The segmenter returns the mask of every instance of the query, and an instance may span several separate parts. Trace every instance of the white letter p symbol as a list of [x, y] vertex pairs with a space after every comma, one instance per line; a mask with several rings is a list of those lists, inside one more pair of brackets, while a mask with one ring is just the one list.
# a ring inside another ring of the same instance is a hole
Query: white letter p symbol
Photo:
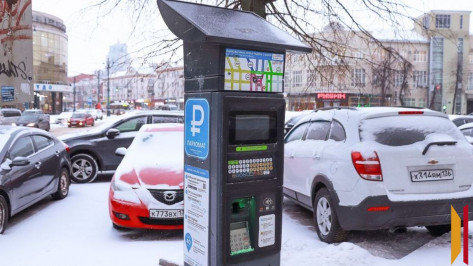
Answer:
[[[200, 133], [200, 128], [197, 127], [199, 127], [203, 124], [204, 120], [204, 111], [201, 105], [193, 105], [193, 113], [191, 123], [191, 127], [190, 131], [191, 131], [193, 138], [195, 135], [195, 133]], [[196, 111], [199, 111], [201, 114], [200, 120], [196, 121]]]

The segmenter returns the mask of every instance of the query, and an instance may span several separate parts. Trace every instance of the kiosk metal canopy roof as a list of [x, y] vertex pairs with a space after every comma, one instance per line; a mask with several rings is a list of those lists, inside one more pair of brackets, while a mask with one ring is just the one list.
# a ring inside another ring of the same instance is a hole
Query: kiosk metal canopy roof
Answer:
[[223, 44], [256, 47], [271, 50], [289, 50], [301, 52], [311, 52], [313, 49], [260, 17], [254, 13], [186, 2], [166, 0], [157, 0], [159, 8], [165, 22], [171, 31], [185, 42], [201, 42]]

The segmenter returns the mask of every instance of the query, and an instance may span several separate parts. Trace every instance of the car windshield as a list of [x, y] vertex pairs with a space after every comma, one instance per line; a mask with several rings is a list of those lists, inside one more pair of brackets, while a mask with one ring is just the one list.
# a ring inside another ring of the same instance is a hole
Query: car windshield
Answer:
[[73, 113], [72, 116], [72, 118], [85, 118], [86, 116], [86, 114], [84, 113]]
[[30, 117], [28, 118], [34, 117], [38, 117], [39, 115], [39, 113], [38, 112], [30, 111], [25, 111], [24, 113], [23, 111], [22, 117]]
[[429, 116], [424, 116], [420, 117], [416, 115], [407, 115], [403, 116], [393, 116], [370, 119], [363, 120], [360, 125], [360, 135], [361, 141], [374, 141], [381, 144], [391, 146], [401, 146], [413, 144], [417, 142], [423, 141], [431, 134], [440, 134], [447, 135], [458, 141], [461, 140], [465, 140], [465, 138], [455, 125], [449, 120], [443, 117]]

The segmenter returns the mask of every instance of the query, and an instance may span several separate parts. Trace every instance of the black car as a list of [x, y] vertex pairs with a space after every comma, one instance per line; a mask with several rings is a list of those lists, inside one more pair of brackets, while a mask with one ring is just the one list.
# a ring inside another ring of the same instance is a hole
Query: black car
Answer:
[[45, 131], [31, 128], [6, 126], [0, 126], [0, 156], [1, 160], [0, 171], [0, 233], [3, 233], [7, 225], [9, 218], [37, 202], [51, 195], [55, 199], [63, 199], [68, 195], [70, 182], [70, 171], [71, 167], [66, 145], [55, 137]]
[[60, 139], [66, 143], [70, 148], [72, 171], [71, 180], [77, 183], [84, 183], [91, 182], [96, 178], [98, 173], [113, 173], [120, 163], [123, 157], [115, 155], [116, 149], [120, 147], [129, 147], [138, 131], [144, 124], [165, 123], [184, 123], [184, 116], [183, 112], [160, 111], [143, 111], [119, 116], [117, 120], [107, 122], [96, 128], [79, 134], [67, 135], [61, 136]]
[[50, 129], [50, 118], [48, 114], [44, 114], [41, 110], [27, 110], [22, 113], [22, 114], [20, 118], [12, 125], [20, 126], [24, 126], [43, 129], [47, 131], [51, 130]]

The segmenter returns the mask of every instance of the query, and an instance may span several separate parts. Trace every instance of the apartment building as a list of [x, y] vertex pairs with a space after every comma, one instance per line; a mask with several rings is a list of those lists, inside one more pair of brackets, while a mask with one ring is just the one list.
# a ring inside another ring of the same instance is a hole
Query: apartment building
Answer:
[[340, 27], [327, 27], [322, 31], [315, 34], [319, 40], [323, 40], [320, 48], [315, 49], [315, 53], [308, 55], [288, 54], [286, 61], [285, 78], [285, 89], [288, 110], [310, 109], [331, 106], [409, 106], [426, 107], [449, 113], [466, 113], [473, 112], [473, 52], [470, 46], [472, 37], [469, 33], [470, 11], [432, 11], [416, 19], [414, 30], [404, 31], [399, 30], [370, 32], [380, 42], [368, 41], [364, 33], [344, 30]]

